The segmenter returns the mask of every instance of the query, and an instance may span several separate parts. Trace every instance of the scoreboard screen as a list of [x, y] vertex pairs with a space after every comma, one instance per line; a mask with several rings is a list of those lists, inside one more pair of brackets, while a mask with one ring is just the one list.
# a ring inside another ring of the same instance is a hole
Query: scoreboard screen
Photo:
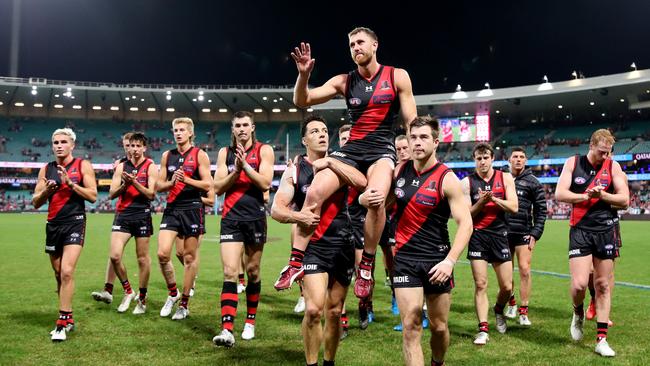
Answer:
[[454, 118], [439, 118], [440, 128], [440, 134], [439, 138], [441, 142], [465, 142], [486, 141], [490, 141], [490, 122], [489, 115], [479, 115], [477, 116], [465, 116]]

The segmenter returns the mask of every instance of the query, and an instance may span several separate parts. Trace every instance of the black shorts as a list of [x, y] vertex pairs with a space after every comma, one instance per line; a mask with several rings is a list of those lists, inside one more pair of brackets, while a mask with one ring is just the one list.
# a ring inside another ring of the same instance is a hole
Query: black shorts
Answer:
[[570, 228], [569, 258], [581, 257], [591, 255], [600, 259], [614, 259], [618, 257], [618, 252], [620, 237], [615, 226], [605, 231], [591, 231], [585, 230], [575, 227]]
[[330, 284], [335, 280], [345, 287], [350, 285], [352, 276], [354, 271], [354, 263], [355, 258], [354, 247], [349, 241], [348, 243], [333, 245], [310, 243], [307, 248], [303, 260], [304, 275], [323, 273], [327, 273], [330, 278]]
[[116, 215], [113, 222], [112, 228], [112, 232], [121, 232], [128, 233], [132, 236], [137, 238], [140, 237], [149, 237], [153, 234], [153, 230], [151, 214], [149, 214], [142, 216], [138, 218], [134, 218], [123, 215]]
[[201, 210], [202, 216], [202, 221], [204, 224], [200, 233], [202, 235], [206, 234], [206, 227], [205, 222], [206, 213], [205, 208], [204, 206]]
[[359, 250], [364, 249], [365, 240], [364, 239], [364, 226], [365, 218], [362, 219], [364, 220], [360, 223], [356, 223], [356, 222], [351, 225], [352, 231], [351, 236], [351, 240], [354, 245], [354, 248]]
[[468, 245], [468, 250], [467, 259], [472, 260], [484, 260], [490, 263], [494, 263], [507, 262], [512, 260], [507, 235], [501, 235], [474, 229]]
[[46, 233], [45, 252], [49, 254], [61, 254], [65, 245], [84, 245], [86, 220], [85, 217], [81, 220], [75, 220], [68, 223], [52, 223], [48, 222], [46, 225]]
[[388, 159], [392, 161], [394, 166], [396, 159], [396, 153], [394, 145], [388, 145], [381, 149], [369, 149], [358, 142], [359, 140], [350, 141], [338, 150], [331, 153], [328, 156], [342, 162], [355, 168], [365, 175], [366, 175], [369, 168], [371, 166], [377, 161], [381, 159]]
[[404, 258], [398, 254], [395, 258], [394, 263], [394, 267], [392, 277], [392, 283], [394, 288], [413, 288], [422, 287], [425, 294], [435, 294], [450, 293], [454, 286], [453, 274], [444, 284], [432, 284], [429, 280], [430, 276], [428, 272], [437, 264], [442, 260], [432, 261], [416, 261]]
[[199, 208], [183, 209], [174, 209], [166, 208], [164, 211], [160, 226], [160, 230], [165, 230], [176, 231], [181, 238], [188, 237], [198, 237], [204, 231], [204, 226], [203, 215], [201, 214], [202, 208], [198, 207]]
[[220, 236], [220, 243], [237, 242], [241, 242], [245, 245], [260, 245], [266, 243], [267, 233], [267, 226], [266, 217], [252, 221], [241, 221], [226, 219], [221, 219]]
[[529, 234], [509, 233], [508, 232], [508, 237], [507, 235], [509, 245], [512, 251], [514, 247], [519, 246], [528, 245], [528, 240], [524, 239], [524, 235], [525, 236]]

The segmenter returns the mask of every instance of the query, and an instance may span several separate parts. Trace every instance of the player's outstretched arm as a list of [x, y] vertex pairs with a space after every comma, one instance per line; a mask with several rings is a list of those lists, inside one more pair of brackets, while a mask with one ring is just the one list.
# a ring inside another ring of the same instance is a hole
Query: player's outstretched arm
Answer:
[[294, 89], [294, 94], [293, 101], [295, 105], [301, 108], [305, 108], [316, 104], [320, 104], [332, 99], [335, 95], [344, 93], [345, 85], [347, 76], [344, 74], [338, 75], [327, 81], [324, 85], [310, 90], [308, 84], [310, 76], [316, 61], [311, 54], [311, 47], [309, 43], [302, 42], [299, 47], [295, 47], [291, 55], [296, 64], [298, 75]]

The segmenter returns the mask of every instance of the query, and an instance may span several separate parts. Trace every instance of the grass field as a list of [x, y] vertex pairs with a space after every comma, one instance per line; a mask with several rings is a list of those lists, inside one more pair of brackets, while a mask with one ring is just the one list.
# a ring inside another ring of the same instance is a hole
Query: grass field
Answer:
[[[239, 336], [245, 315], [245, 295], [241, 295], [235, 324], [237, 343], [233, 349], [216, 349], [211, 341], [220, 323], [218, 304], [222, 280], [217, 238], [219, 220], [213, 216], [207, 219], [208, 233], [201, 249], [201, 266], [196, 295], [190, 302], [191, 317], [177, 323], [157, 315], [166, 297], [166, 289], [155, 258], [156, 236], [152, 238], [152, 272], [147, 315], [140, 316], [115, 312], [121, 298], [118, 282], [114, 304], [96, 303], [89, 294], [103, 286], [112, 215], [104, 214], [89, 215], [85, 247], [77, 267], [74, 311], [77, 328], [63, 343], [53, 345], [48, 334], [58, 315], [54, 281], [48, 258], [44, 251], [44, 214], [2, 214], [0, 218], [0, 244], [6, 256], [1, 262], [0, 299], [3, 309], [0, 321], [0, 364], [139, 364], [143, 365], [200, 364], [225, 365], [304, 365], [299, 323], [302, 316], [292, 312], [298, 289], [277, 293], [272, 286], [278, 272], [286, 263], [289, 228], [269, 220], [269, 243], [262, 261], [262, 289], [255, 340], [243, 342]], [[578, 343], [571, 342], [568, 331], [571, 312], [567, 278], [544, 274], [534, 274], [530, 316], [533, 326], [528, 330], [512, 324], [505, 335], [497, 334], [491, 317], [491, 341], [486, 347], [478, 348], [471, 344], [477, 323], [473, 307], [473, 289], [470, 266], [460, 262], [455, 270], [456, 281], [450, 318], [451, 344], [447, 357], [447, 365], [589, 365], [593, 364], [650, 365], [648, 310], [650, 306], [650, 290], [621, 285], [616, 287], [611, 318], [616, 324], [610, 331], [610, 344], [618, 353], [613, 360], [602, 359], [594, 353], [595, 323], [586, 322], [585, 341]], [[401, 365], [401, 335], [391, 329], [399, 320], [389, 312], [390, 291], [380, 284], [375, 293], [376, 320], [365, 332], [358, 329], [355, 298], [350, 294], [351, 333], [338, 350], [337, 365]], [[650, 286], [648, 222], [622, 222], [623, 243], [622, 257], [617, 263], [617, 281]], [[568, 274], [567, 248], [568, 221], [550, 221], [533, 259], [533, 270]], [[126, 253], [126, 263], [132, 284], [137, 285], [137, 271], [133, 243], [129, 243]], [[494, 301], [496, 281], [491, 273], [490, 302]], [[430, 359], [428, 348], [429, 332], [423, 338], [426, 361]]]

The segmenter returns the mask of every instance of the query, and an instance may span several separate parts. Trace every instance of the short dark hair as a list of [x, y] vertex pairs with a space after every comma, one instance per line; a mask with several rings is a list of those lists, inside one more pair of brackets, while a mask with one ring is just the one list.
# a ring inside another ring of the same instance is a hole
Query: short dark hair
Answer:
[[425, 116], [418, 116], [409, 123], [409, 130], [414, 127], [421, 127], [426, 125], [430, 127], [432, 131], [432, 136], [434, 139], [439, 137], [439, 122], [437, 117]]
[[137, 141], [137, 142], [141, 142], [143, 146], [147, 146], [147, 142], [148, 140], [144, 133], [142, 132], [134, 132], [130, 135], [129, 140], [130, 142]]
[[348, 123], [349, 124], [345, 124], [339, 127], [338, 132], [340, 134], [344, 132], [349, 131], [352, 129], [352, 125]]
[[353, 30], [348, 33], [348, 37], [350, 37], [358, 33], [363, 32], [367, 34], [376, 41], [378, 41], [378, 38], [375, 32], [369, 28], [365, 27], [355, 27]]
[[524, 147], [520, 146], [516, 146], [511, 148], [510, 155], [515, 152], [521, 152], [525, 154], [523, 155], [526, 155], [526, 151]]
[[[251, 125], [255, 125], [254, 117], [253, 113], [246, 111], [238, 111], [233, 114], [231, 121], [231, 125], [235, 119], [239, 118], [243, 118], [248, 117], [251, 121]], [[236, 137], [231, 132], [231, 146], [233, 149], [237, 147]], [[253, 130], [251, 137], [253, 144], [257, 141], [255, 131]]]
[[477, 152], [480, 154], [485, 154], [483, 153], [489, 152], [491, 157], [493, 158], [494, 156], [494, 150], [490, 144], [483, 142], [476, 145], [475, 145], [472, 151], [472, 157], [474, 157]]
[[325, 119], [321, 115], [315, 114], [310, 114], [302, 121], [301, 126], [301, 136], [304, 137], [306, 132], [307, 132], [307, 125], [311, 122], [315, 121], [319, 121], [325, 124], [327, 124]]

